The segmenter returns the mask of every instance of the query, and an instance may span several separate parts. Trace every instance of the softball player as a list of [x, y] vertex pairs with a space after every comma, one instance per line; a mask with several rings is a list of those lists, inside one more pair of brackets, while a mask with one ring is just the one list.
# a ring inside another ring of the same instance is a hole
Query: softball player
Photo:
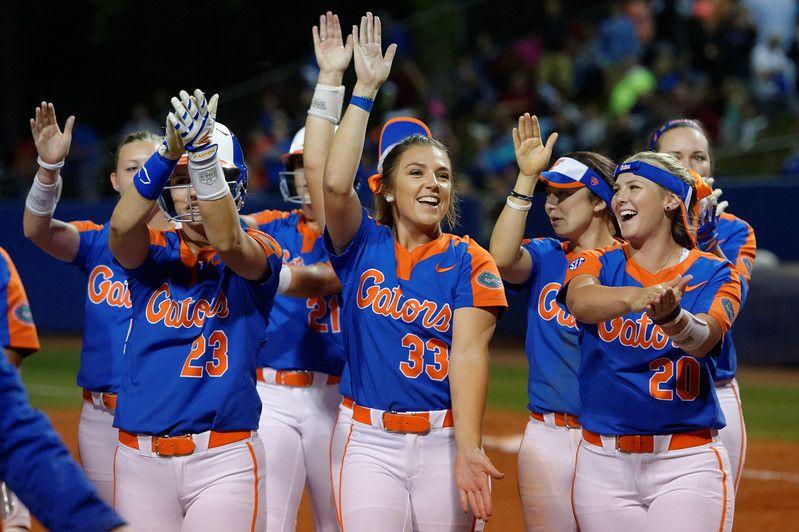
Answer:
[[572, 497], [576, 520], [581, 530], [731, 530], [734, 504], [733, 482], [726, 450], [716, 434], [725, 423], [713, 386], [713, 362], [723, 338], [738, 313], [741, 289], [737, 271], [725, 260], [695, 248], [695, 222], [700, 198], [710, 193], [697, 175], [691, 176], [673, 156], [643, 151], [627, 160], [615, 170], [613, 207], [626, 243], [619, 247], [581, 253], [570, 263], [561, 294], [580, 327], [581, 362], [579, 376], [583, 438], [577, 452]]
[[[269, 314], [278, 283], [281, 249], [271, 237], [252, 229], [243, 231], [237, 213], [246, 193], [247, 173], [243, 154], [233, 133], [214, 120], [215, 95], [209, 104], [200, 90], [191, 97], [185, 92], [171, 101], [176, 111], [168, 116], [166, 148], [155, 153], [134, 177], [134, 184], [123, 196], [111, 217], [109, 245], [116, 259], [128, 270], [133, 319], [127, 339], [115, 424], [119, 429], [119, 443], [115, 458], [115, 504], [134, 529], [253, 530], [264, 528], [264, 452], [256, 433], [261, 406], [255, 383], [257, 354], [264, 343]], [[145, 225], [156, 200], [167, 215], [182, 226], [179, 230], [155, 231]], [[188, 165], [177, 166], [186, 145]]]
[[[41, 249], [56, 258], [76, 266], [88, 276], [84, 315], [83, 341], [77, 383], [83, 390], [84, 399], [78, 429], [78, 446], [83, 469], [107, 504], [113, 504], [113, 458], [118, 435], [112, 424], [121, 370], [122, 350], [131, 319], [131, 305], [125, 270], [114, 260], [108, 246], [109, 224], [98, 225], [90, 221], [64, 222], [53, 218], [61, 186], [60, 169], [69, 151], [74, 117], [68, 118], [63, 133], [59, 128], [52, 103], [42, 102], [30, 124], [38, 153], [39, 167], [26, 203], [23, 222], [26, 236]], [[122, 195], [131, 185], [135, 174], [158, 147], [162, 140], [148, 132], [133, 132], [123, 139], [116, 150], [115, 169], [109, 177], [115, 190]], [[169, 226], [157, 208], [151, 214], [148, 225], [154, 229], [165, 229]]]
[[488, 476], [501, 477], [481, 449], [481, 426], [486, 396], [488, 343], [494, 329], [497, 311], [507, 305], [493, 258], [469, 238], [442, 233], [440, 222], [446, 217], [453, 222], [452, 171], [445, 147], [430, 137], [428, 128], [414, 119], [392, 119], [381, 131], [379, 174], [369, 179], [376, 194], [376, 219], [370, 218], [360, 204], [353, 185], [373, 100], [389, 72], [397, 45], [382, 53], [380, 20], [368, 13], [352, 31], [357, 81], [350, 104], [330, 148], [324, 175], [324, 200], [326, 215], [326, 245], [342, 285], [345, 356], [347, 360], [341, 384], [352, 402], [352, 420], [342, 459], [339, 487], [340, 513], [344, 530], [466, 530], [474, 526], [474, 516], [487, 520], [492, 511]]
[[[15, 266], [7, 252], [0, 246], [0, 346], [9, 362], [19, 368], [23, 359], [38, 350], [40, 346], [36, 329], [25, 290]], [[5, 477], [0, 475], [0, 494], [0, 529], [9, 532], [29, 530], [31, 526], [30, 513], [11, 490], [7, 489], [2, 481]]]
[[[577, 152], [558, 160], [549, 171], [543, 171], [548, 164], [557, 137], [554, 133], [544, 146], [537, 118], [525, 113], [512, 132], [519, 172], [516, 184], [493, 230], [490, 251], [508, 288], [529, 291], [525, 350], [529, 361], [528, 391], [530, 416], [519, 453], [519, 489], [527, 530], [576, 530], [570, 499], [575, 455], [581, 436], [578, 418], [580, 411], [577, 375], [580, 359], [576, 324], [573, 317], [561, 308], [555, 298], [563, 282], [568, 264], [579, 252], [615, 245], [615, 218], [610, 210], [614, 164], [604, 156], [588, 152]], [[522, 240], [534, 190], [539, 180], [546, 193], [545, 209], [555, 233], [562, 241], [552, 238]]]
[[[698, 244], [701, 249], [712, 252], [719, 250], [736, 268], [740, 275], [742, 287], [742, 306], [747, 296], [750, 277], [756, 254], [756, 243], [754, 231], [747, 222], [731, 214], [723, 212], [727, 202], [721, 202], [716, 208], [716, 199], [721, 189], [715, 189], [713, 200], [703, 204], [705, 212], [701, 214], [698, 235]], [[737, 358], [732, 336], [729, 332], [723, 343], [721, 352], [716, 359], [716, 372], [715, 377], [716, 393], [728, 424], [719, 431], [719, 436], [727, 449], [730, 459], [736, 491], [741, 478], [746, 452], [747, 440], [738, 384], [736, 380]], [[709, 143], [705, 130], [698, 121], [686, 119], [675, 119], [667, 122], [655, 132], [650, 142], [650, 149], [671, 154], [678, 158], [683, 166], [694, 170], [712, 185], [712, 161]]]

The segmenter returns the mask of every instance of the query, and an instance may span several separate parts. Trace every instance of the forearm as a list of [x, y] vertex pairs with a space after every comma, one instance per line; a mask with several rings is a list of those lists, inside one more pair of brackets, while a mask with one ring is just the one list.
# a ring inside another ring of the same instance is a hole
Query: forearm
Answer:
[[341, 284], [330, 265], [320, 263], [308, 266], [284, 266], [284, 269], [290, 273], [290, 280], [289, 285], [283, 293], [284, 295], [303, 298], [324, 296], [338, 294], [341, 292]]
[[38, 247], [55, 258], [67, 262], [74, 260], [80, 244], [80, 237], [78, 231], [71, 225], [59, 220], [35, 215], [26, 209], [23, 216], [24, 235]]
[[149, 248], [149, 232], [146, 225], [155, 202], [141, 196], [135, 187], [131, 186], [123, 195], [115, 207], [110, 221], [109, 238], [109, 246], [113, 254], [123, 267], [130, 269], [135, 268], [142, 264], [147, 255]]
[[581, 286], [569, 286], [566, 301], [569, 312], [574, 316], [576, 320], [583, 323], [592, 324], [608, 321], [631, 311], [630, 301], [638, 287], [610, 287], [593, 284]]
[[722, 331], [716, 320], [708, 314], [700, 313], [695, 315], [681, 308], [677, 318], [667, 323], [660, 325], [661, 329], [670, 337], [675, 344], [688, 354], [700, 358], [709, 354], [722, 338]]
[[197, 201], [202, 218], [206, 236], [209, 243], [224, 259], [224, 255], [239, 252], [243, 245], [244, 233], [240, 225], [240, 219], [231, 195], [227, 194], [219, 199], [207, 201], [201, 200]]
[[488, 353], [487, 348], [474, 347], [461, 350], [451, 353], [449, 375], [455, 431], [456, 444], [459, 450], [463, 451], [473, 448], [480, 448], [482, 444], [482, 425], [488, 388]]

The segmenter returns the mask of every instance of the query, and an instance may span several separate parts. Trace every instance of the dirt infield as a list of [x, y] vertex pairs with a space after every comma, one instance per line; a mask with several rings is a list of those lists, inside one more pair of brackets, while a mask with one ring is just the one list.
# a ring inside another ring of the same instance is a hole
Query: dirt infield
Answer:
[[[736, 503], [735, 516], [735, 530], [741, 531], [756, 530], [796, 530], [796, 524], [799, 520], [799, 466], [799, 444], [769, 440], [756, 439], [750, 441], [744, 474]], [[494, 516], [487, 526], [487, 530], [517, 531], [523, 528], [518, 492], [516, 486], [516, 454], [489, 448], [488, 453], [499, 469], [505, 473], [506, 478], [494, 484]], [[510, 436], [522, 434], [526, 421], [525, 414], [492, 410], [486, 414], [485, 434], [495, 436]], [[76, 457], [78, 410], [62, 410], [47, 412], [72, 452]], [[308, 502], [303, 500], [297, 531], [313, 531]], [[43, 530], [35, 525], [34, 530]]]

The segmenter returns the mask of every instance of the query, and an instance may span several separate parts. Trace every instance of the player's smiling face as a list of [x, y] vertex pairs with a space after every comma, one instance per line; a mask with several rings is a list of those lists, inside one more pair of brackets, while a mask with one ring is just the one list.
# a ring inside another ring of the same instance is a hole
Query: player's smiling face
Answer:
[[442, 150], [430, 146], [422, 145], [409, 148], [404, 151], [396, 168], [393, 183], [394, 206], [396, 220], [418, 228], [423, 231], [438, 225], [445, 216], [450, 206], [452, 187], [452, 171], [449, 158]]
[[122, 194], [132, 185], [133, 177], [155, 151], [159, 144], [146, 140], [138, 140], [125, 144], [120, 148], [115, 170], [110, 177], [111, 183], [115, 190]]
[[666, 206], [673, 207], [676, 200], [674, 195], [666, 192], [663, 188], [648, 179], [629, 173], [623, 173], [617, 177], [614, 187], [614, 194], [612, 202], [612, 209], [618, 221], [623, 238], [637, 247], [643, 242], [664, 231], [669, 235], [671, 231], [671, 220], [666, 214]]
[[594, 211], [594, 204], [589, 191], [586, 187], [562, 188], [547, 186], [545, 190], [546, 196], [545, 211], [550, 220], [554, 231], [558, 237], [569, 239], [576, 238], [586, 231], [592, 222]]
[[710, 176], [711, 168], [708, 140], [702, 133], [691, 127], [677, 127], [666, 132], [657, 140], [658, 151], [675, 156], [686, 169], [692, 169], [704, 178]]

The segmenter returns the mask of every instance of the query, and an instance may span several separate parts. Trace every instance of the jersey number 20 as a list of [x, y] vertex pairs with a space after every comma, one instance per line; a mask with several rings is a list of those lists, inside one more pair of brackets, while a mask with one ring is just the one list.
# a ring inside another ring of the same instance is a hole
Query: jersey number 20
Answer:
[[[204, 336], [198, 336], [192, 344], [190, 352], [184, 363], [181, 373], [181, 377], [194, 378], [202, 378], [205, 371], [211, 377], [220, 377], [228, 370], [228, 338], [224, 332], [220, 330], [215, 330], [208, 337], [207, 342]], [[207, 348], [211, 348], [212, 359], [195, 365], [195, 361], [201, 358], [205, 355]]]
[[[700, 374], [701, 368], [699, 362], [693, 357], [684, 356], [676, 361], [663, 357], [653, 360], [648, 367], [656, 373], [649, 379], [649, 391], [651, 396], [658, 400], [669, 401], [673, 400], [675, 392], [680, 401], [693, 401], [698, 397], [700, 390]], [[675, 382], [672, 386], [668, 383], [676, 374]]]

